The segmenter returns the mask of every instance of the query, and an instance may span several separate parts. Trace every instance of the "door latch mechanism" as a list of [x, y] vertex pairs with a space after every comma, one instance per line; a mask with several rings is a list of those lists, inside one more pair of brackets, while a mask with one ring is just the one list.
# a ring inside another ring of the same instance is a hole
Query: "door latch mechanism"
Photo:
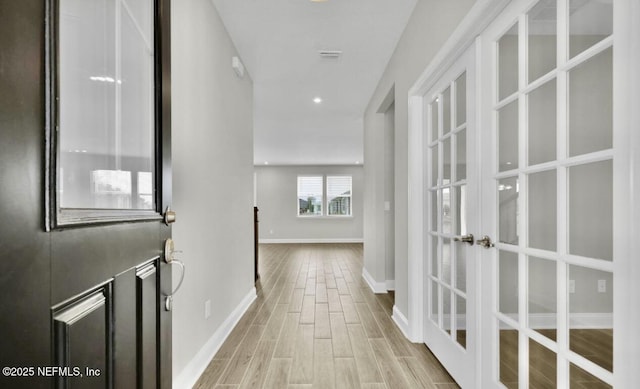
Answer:
[[490, 248], [494, 247], [496, 245], [490, 240], [492, 239], [488, 236], [486, 235], [482, 237], [482, 239], [477, 240], [476, 243], [477, 244], [487, 249]]

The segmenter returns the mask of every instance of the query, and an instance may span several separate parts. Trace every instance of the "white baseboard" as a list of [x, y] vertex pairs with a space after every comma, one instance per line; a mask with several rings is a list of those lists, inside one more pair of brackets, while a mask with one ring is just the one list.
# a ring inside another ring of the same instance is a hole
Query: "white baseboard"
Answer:
[[363, 266], [362, 276], [369, 286], [372, 291], [377, 294], [382, 294], [387, 293], [386, 283], [384, 282], [376, 282], [367, 270]]
[[395, 280], [386, 280], [385, 282], [386, 290], [389, 291], [394, 291], [395, 289]]
[[409, 335], [409, 327], [408, 320], [397, 307], [395, 304], [393, 308], [392, 318], [394, 322], [408, 340], [412, 342], [420, 342], [420, 339], [412, 339]]
[[172, 387], [176, 389], [189, 389], [193, 387], [212, 359], [229, 335], [235, 326], [256, 298], [256, 290], [254, 286], [240, 303], [214, 333], [211, 337], [178, 375], [174, 377]]
[[365, 241], [361, 238], [329, 238], [325, 239], [259, 239], [259, 244], [294, 244], [317, 243], [362, 243]]

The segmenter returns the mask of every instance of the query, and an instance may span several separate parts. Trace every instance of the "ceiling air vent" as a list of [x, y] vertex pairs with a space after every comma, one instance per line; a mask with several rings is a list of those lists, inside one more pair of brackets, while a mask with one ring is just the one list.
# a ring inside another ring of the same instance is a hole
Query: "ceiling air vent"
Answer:
[[342, 50], [320, 50], [318, 52], [321, 58], [328, 59], [338, 59], [340, 58], [342, 54]]

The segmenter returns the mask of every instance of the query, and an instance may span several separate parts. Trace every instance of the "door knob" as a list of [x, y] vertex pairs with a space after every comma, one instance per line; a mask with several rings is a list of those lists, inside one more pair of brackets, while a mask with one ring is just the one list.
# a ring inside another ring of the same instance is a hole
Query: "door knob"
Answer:
[[458, 236], [454, 237], [453, 240], [457, 242], [464, 242], [470, 244], [468, 245], [473, 245], [474, 243], [474, 238], [473, 234], [466, 234], [468, 235]]
[[477, 244], [487, 249], [495, 246], [493, 242], [492, 244], [491, 238], [488, 236], [486, 235], [482, 237], [482, 239], [476, 241]]

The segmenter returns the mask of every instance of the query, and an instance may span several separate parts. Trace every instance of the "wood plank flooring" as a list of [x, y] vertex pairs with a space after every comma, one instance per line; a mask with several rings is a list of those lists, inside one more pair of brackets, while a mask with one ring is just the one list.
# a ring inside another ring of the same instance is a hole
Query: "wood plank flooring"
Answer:
[[361, 388], [370, 389], [426, 388], [441, 389], [458, 387], [426, 346], [408, 342], [390, 318], [394, 295], [374, 295], [362, 279], [362, 244], [325, 244], [291, 245], [260, 245], [260, 280], [257, 285], [258, 297], [237, 325], [196, 384], [195, 388]]

